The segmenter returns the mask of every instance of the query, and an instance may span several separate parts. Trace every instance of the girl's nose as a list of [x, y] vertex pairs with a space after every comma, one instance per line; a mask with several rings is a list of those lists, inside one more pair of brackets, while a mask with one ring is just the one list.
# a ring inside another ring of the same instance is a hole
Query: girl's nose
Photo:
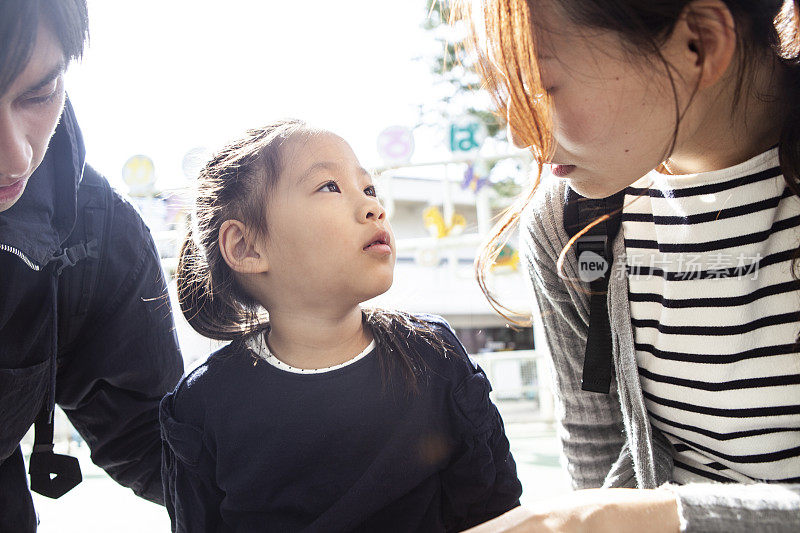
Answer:
[[32, 162], [33, 152], [31, 145], [26, 138], [25, 131], [9, 111], [0, 111], [0, 186], [7, 185], [26, 175]]
[[361, 216], [360, 217], [362, 222], [365, 222], [373, 220], [384, 220], [386, 215], [385, 210], [377, 199], [369, 199], [362, 208]]

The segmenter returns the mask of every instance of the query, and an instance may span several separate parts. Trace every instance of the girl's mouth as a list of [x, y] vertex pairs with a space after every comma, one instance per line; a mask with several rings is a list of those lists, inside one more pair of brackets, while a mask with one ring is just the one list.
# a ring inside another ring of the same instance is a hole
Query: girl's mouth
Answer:
[[391, 254], [390, 237], [388, 233], [389, 232], [381, 231], [362, 249], [365, 251], [375, 252], [381, 254]]

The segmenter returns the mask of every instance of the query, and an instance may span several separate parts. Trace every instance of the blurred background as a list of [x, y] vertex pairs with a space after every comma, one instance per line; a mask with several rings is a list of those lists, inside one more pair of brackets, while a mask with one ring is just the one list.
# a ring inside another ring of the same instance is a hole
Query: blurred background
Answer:
[[[446, 24], [446, 1], [416, 0], [356, 0], [288, 2], [245, 0], [164, 0], [115, 1], [89, 0], [90, 44], [81, 62], [71, 66], [65, 82], [85, 137], [89, 162], [140, 210], [155, 239], [170, 286], [177, 331], [187, 369], [220, 345], [193, 332], [176, 308], [173, 277], [178, 249], [186, 233], [194, 179], [210, 154], [245, 130], [280, 118], [295, 117], [342, 135], [374, 177], [397, 239], [397, 264], [393, 288], [372, 304], [444, 316], [493, 381], [493, 398], [503, 414], [523, 485], [523, 503], [569, 491], [552, 424], [553, 403], [549, 391], [546, 347], [540, 327], [511, 327], [491, 309], [475, 281], [473, 261], [481, 243], [488, 235], [495, 217], [514, 200], [534, 172], [528, 152], [510, 147], [468, 58], [457, 50], [466, 30]], [[92, 531], [169, 531], [169, 519], [164, 509], [137, 498], [91, 463], [86, 446], [61, 413], [56, 425], [57, 448], [80, 457], [85, 482], [56, 502], [34, 494], [43, 532]], [[503, 250], [489, 280], [493, 290], [510, 308], [537, 316], [521, 267], [514, 237]]]

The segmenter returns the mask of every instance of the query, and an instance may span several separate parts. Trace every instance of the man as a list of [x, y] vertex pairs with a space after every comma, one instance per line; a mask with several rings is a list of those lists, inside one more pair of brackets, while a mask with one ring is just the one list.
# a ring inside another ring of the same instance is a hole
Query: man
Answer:
[[133, 489], [136, 494], [155, 502], [164, 502], [160, 474], [161, 445], [157, 415], [158, 400], [177, 382], [183, 370], [159, 259], [149, 232], [132, 207], [112, 191], [105, 179], [84, 163], [84, 146], [72, 109], [64, 93], [63, 76], [68, 62], [81, 55], [88, 29], [85, 0], [0, 0], [0, 531], [35, 531], [36, 523], [19, 441], [35, 421], [36, 442], [30, 462], [31, 489], [56, 498], [81, 481], [76, 459], [52, 454], [52, 410], [58, 402], [92, 450], [92, 459], [120, 483]]

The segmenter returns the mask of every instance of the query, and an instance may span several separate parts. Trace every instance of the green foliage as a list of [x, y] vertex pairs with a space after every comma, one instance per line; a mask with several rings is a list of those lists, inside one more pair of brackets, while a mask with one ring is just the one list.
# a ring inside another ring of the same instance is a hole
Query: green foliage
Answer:
[[466, 51], [465, 44], [467, 28], [459, 26], [454, 27], [449, 24], [449, 0], [426, 0], [427, 15], [422, 25], [426, 30], [431, 31], [441, 45], [439, 53], [430, 59], [432, 72], [438, 77], [443, 94], [438, 102], [428, 103], [420, 108], [421, 123], [447, 122], [454, 117], [466, 115], [474, 116], [486, 124], [489, 135], [495, 137], [501, 134], [502, 127], [497, 117], [490, 109], [490, 102], [487, 95], [481, 91], [481, 81], [471, 57]]
[[494, 190], [500, 197], [509, 198], [516, 198], [522, 191], [522, 186], [511, 177], [509, 177], [493, 184], [492, 186]]

